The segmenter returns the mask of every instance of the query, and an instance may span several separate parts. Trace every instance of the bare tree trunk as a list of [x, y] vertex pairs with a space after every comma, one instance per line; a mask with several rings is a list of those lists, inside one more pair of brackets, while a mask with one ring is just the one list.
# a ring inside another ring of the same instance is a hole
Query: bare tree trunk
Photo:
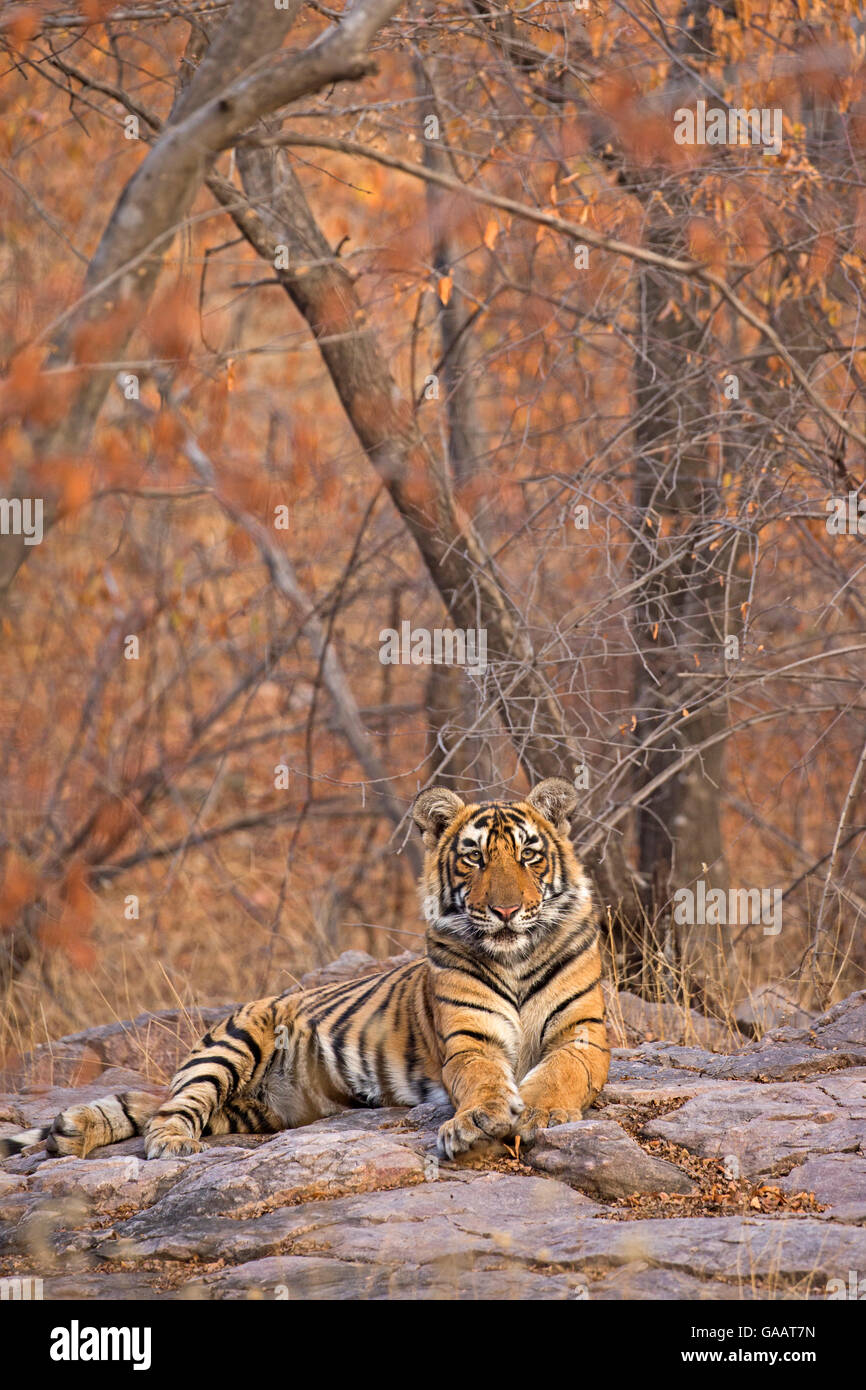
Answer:
[[[721, 385], [700, 368], [707, 325], [679, 302], [678, 285], [666, 273], [644, 266], [637, 273], [638, 334], [635, 367], [635, 498], [638, 522], [632, 561], [636, 577], [646, 576], [678, 550], [677, 561], [643, 582], [635, 619], [635, 641], [642, 658], [635, 665], [635, 740], [639, 744], [663, 724], [668, 728], [643, 757], [647, 782], [680, 760], [684, 752], [723, 732], [729, 720], [726, 705], [717, 702], [706, 710], [688, 672], [725, 672], [725, 638], [741, 636], [740, 602], [746, 595], [736, 573], [737, 536], [711, 549], [698, 544], [725, 510], [718, 477], [738, 470], [731, 449], [720, 468]], [[676, 888], [694, 889], [697, 880], [727, 893], [728, 881], [721, 822], [725, 741], [720, 739], [665, 782], [637, 808], [637, 867], [649, 891], [636, 960], [645, 993], [651, 981], [665, 980], [669, 993], [729, 1001], [735, 981], [732, 934], [728, 926], [674, 923], [670, 897]], [[691, 180], [686, 173], [666, 182], [660, 198], [657, 180], [644, 171], [624, 170], [620, 179], [643, 204], [646, 246], [662, 256], [682, 253], [691, 214]], [[694, 29], [681, 25], [681, 49], [698, 61], [712, 41], [706, 2], [693, 7]], [[674, 66], [670, 81], [681, 82], [681, 72]]]
[[[686, 313], [680, 319], [667, 309], [674, 289], [663, 275], [646, 273], [639, 276], [640, 338], [636, 369], [636, 497], [638, 534], [632, 551], [635, 573], [645, 576], [674, 553], [680, 556], [653, 578], [645, 578], [635, 616], [635, 640], [642, 655], [635, 667], [636, 743], [668, 726], [644, 756], [642, 770], [649, 781], [681, 759], [683, 753], [725, 730], [728, 720], [727, 706], [718, 702], [702, 711], [701, 693], [688, 674], [724, 672], [726, 636], [740, 640], [742, 587], [735, 570], [736, 538], [710, 549], [697, 545], [717, 523], [721, 500], [708, 450], [709, 383], [694, 369], [688, 382], [688, 363], [698, 361], [701, 329]], [[729, 998], [732, 932], [726, 927], [673, 924], [670, 916], [673, 889], [694, 888], [698, 879], [726, 893], [729, 881], [720, 821], [725, 741], [720, 739], [662, 785], [638, 807], [636, 833], [639, 872], [649, 887], [648, 932], [640, 944], [641, 972], [667, 978], [671, 992], [678, 992], [682, 972], [688, 992]], [[672, 250], [672, 236], [650, 210], [649, 243], [655, 249]], [[674, 216], [670, 228], [683, 226]]]
[[446, 470], [430, 455], [419, 432], [412, 407], [398, 387], [368, 327], [349, 272], [335, 256], [313, 217], [297, 178], [283, 154], [248, 147], [238, 151], [238, 163], [252, 210], [235, 211], [236, 193], [227, 182], [211, 179], [208, 184], [264, 259], [274, 265], [277, 245], [289, 246], [291, 269], [277, 271], [281, 282], [311, 328], [340, 399], [360, 441], [403, 518], [456, 625], [463, 629], [486, 628], [489, 655], [499, 664], [502, 688], [496, 700], [505, 726], [521, 741], [520, 756], [530, 776], [552, 774], [577, 754], [560, 707], [542, 678], [532, 648], [479, 535], [453, 496]]
[[[427, 183], [426, 188], [432, 264], [438, 283], [449, 286], [436, 297], [439, 338], [439, 360], [425, 371], [436, 375], [436, 397], [444, 407], [443, 439], [451, 482], [458, 489], [476, 470], [482, 447], [473, 369], [476, 353], [471, 327], [472, 311], [454, 278], [460, 255], [459, 242], [449, 221], [453, 200], [433, 184]], [[462, 738], [459, 730], [469, 728], [473, 719], [473, 698], [465, 680], [458, 668], [441, 665], [432, 667], [427, 688], [427, 706], [430, 729], [428, 740], [428, 778], [438, 778], [470, 797], [481, 786], [490, 786], [493, 774], [482, 731]], [[447, 118], [437, 98], [437, 60], [434, 52], [419, 53], [416, 49], [414, 68], [417, 88], [422, 100], [419, 106], [419, 136], [426, 168], [457, 174], [447, 143]], [[444, 755], [450, 759], [446, 770], [440, 774], [437, 769]]]
[[[449, 290], [439, 295], [437, 312], [440, 336], [440, 354], [437, 373], [440, 377], [446, 413], [448, 462], [453, 483], [458, 487], [468, 480], [477, 468], [482, 446], [474, 380], [472, 372], [475, 355], [471, 325], [472, 311], [453, 276], [460, 257], [459, 243], [448, 219], [453, 200], [435, 185], [428, 183], [426, 188], [433, 268], [439, 281], [449, 284]], [[436, 61], [434, 56], [416, 57], [415, 68], [418, 91], [423, 100], [419, 108], [421, 145], [425, 167], [453, 175], [457, 173], [447, 147], [445, 118], [438, 105], [435, 81]], [[436, 123], [436, 133], [428, 138], [425, 126], [431, 117]]]
[[[278, 244], [290, 247], [291, 269], [277, 272], [285, 289], [310, 326], [339, 397], [361, 443], [407, 525], [447, 609], [459, 628], [485, 627], [497, 681], [495, 698], [501, 719], [530, 781], [548, 775], [570, 775], [581, 754], [563, 711], [548, 686], [528, 638], [472, 523], [457, 505], [442, 469], [429, 457], [415, 423], [413, 410], [395, 383], [385, 359], [368, 328], [349, 273], [334, 254], [315, 221], [296, 176], [282, 153], [250, 148], [239, 150], [238, 163], [251, 207], [239, 210], [235, 188], [213, 177], [208, 185], [264, 260], [273, 266]], [[602, 900], [617, 914], [639, 919], [641, 909], [636, 887], [619, 847], [613, 844], [603, 860], [595, 856], [590, 863]]]

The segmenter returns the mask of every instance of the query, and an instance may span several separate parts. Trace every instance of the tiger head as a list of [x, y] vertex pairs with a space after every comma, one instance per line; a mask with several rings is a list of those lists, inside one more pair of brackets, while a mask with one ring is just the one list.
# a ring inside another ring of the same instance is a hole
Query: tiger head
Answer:
[[553, 778], [540, 782], [523, 802], [466, 804], [450, 789], [438, 787], [421, 792], [413, 806], [413, 819], [421, 831], [426, 851], [422, 890], [424, 913], [429, 925], [457, 937], [500, 959], [524, 955], [546, 931], [572, 917], [584, 922], [591, 914], [591, 895], [588, 880], [570, 845], [568, 817], [578, 801], [574, 788], [564, 779]]

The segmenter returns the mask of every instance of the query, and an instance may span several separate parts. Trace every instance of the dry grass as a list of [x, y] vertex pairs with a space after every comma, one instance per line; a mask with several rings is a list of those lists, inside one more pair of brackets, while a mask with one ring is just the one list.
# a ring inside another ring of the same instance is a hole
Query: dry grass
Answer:
[[[93, 925], [87, 939], [89, 962], [80, 964], [59, 948], [43, 949], [7, 989], [0, 1011], [0, 1056], [19, 1056], [37, 1045], [87, 1028], [133, 1018], [145, 1011], [172, 1009], [191, 1011], [197, 1006], [230, 1004], [278, 992], [297, 982], [304, 973], [331, 960], [343, 950], [363, 950], [381, 958], [420, 944], [418, 919], [406, 921], [398, 933], [370, 924], [345, 922], [335, 932], [329, 921], [333, 876], [315, 877], [316, 861], [310, 862], [311, 877], [287, 891], [279, 929], [272, 932], [274, 890], [285, 867], [277, 855], [224, 855], [224, 873], [217, 881], [212, 863], [193, 850], [186, 857], [182, 868], [125, 876], [122, 886], [111, 886], [95, 897]], [[140, 897], [140, 919], [128, 921], [123, 913], [126, 896], [135, 893]], [[254, 917], [231, 891], [232, 887], [262, 912]]]

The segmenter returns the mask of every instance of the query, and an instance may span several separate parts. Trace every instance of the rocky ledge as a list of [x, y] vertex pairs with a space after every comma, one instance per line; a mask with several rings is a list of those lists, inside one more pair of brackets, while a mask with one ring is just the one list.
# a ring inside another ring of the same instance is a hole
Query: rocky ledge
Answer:
[[[434, 1106], [350, 1112], [272, 1137], [216, 1139], [192, 1159], [146, 1162], [138, 1139], [77, 1161], [31, 1151], [0, 1164], [0, 1278], [41, 1279], [45, 1298], [154, 1299], [451, 1299], [798, 1299], [857, 1296], [857, 1271], [866, 1271], [866, 990], [799, 1027], [780, 1027], [736, 1051], [715, 1026], [694, 1016], [680, 1041], [657, 1041], [660, 1014], [631, 996], [611, 996], [611, 1015], [617, 1035], [609, 1085], [584, 1120], [544, 1132], [528, 1153], [498, 1144], [449, 1164], [435, 1159], [435, 1132], [448, 1111]], [[72, 1036], [38, 1050], [6, 1073], [0, 1101], [0, 1134], [44, 1122], [61, 1108], [118, 1089], [155, 1087], [170, 1073], [193, 1037], [226, 1009], [157, 1014]], [[303, 984], [373, 972], [388, 964], [349, 952]]]

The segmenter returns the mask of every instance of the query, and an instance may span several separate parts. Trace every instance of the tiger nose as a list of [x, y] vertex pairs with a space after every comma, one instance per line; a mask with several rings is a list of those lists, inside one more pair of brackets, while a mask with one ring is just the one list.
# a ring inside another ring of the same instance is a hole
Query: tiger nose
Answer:
[[498, 905], [496, 906], [490, 905], [490, 911], [506, 923], [520, 909], [521, 903], [516, 903], [511, 905]]

